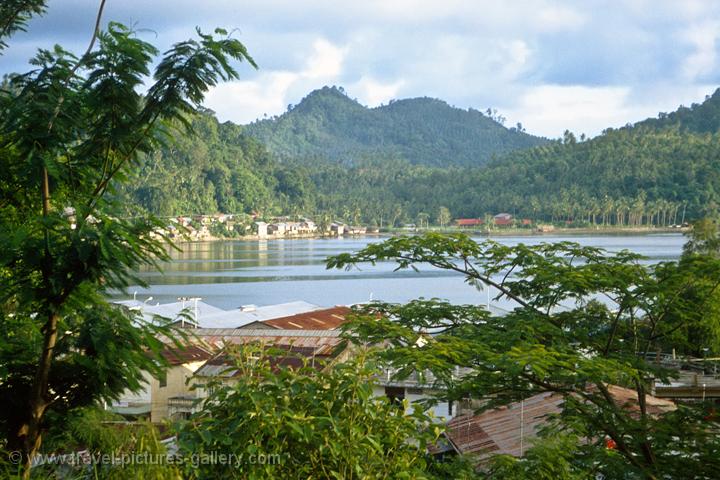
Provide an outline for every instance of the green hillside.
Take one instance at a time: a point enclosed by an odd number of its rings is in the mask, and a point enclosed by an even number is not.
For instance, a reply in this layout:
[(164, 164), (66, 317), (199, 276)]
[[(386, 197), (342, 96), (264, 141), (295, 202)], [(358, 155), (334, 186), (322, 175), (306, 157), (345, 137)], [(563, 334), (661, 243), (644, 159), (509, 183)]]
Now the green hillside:
[(720, 89), (718, 89), (711, 95), (706, 96), (705, 101), (699, 104), (695, 103), (689, 107), (683, 106), (679, 107), (676, 111), (669, 113), (660, 113), (658, 118), (648, 119), (635, 125), (658, 129), (672, 127), (677, 127), (683, 131), (694, 133), (717, 133), (720, 128)]
[(490, 158), (518, 149), (527, 148), (546, 143), (547, 140), (527, 134), (515, 128), (509, 129), (477, 110), (464, 110), (452, 107), (441, 100), (426, 98), (400, 100), (375, 108), (367, 108), (346, 96), (341, 88), (325, 87), (310, 93), (299, 104), (280, 116), (255, 122), (246, 127), (245, 132), (265, 144), (270, 151), (280, 157), (315, 161), (319, 159), (348, 164), (363, 158), (390, 155), (406, 159), (409, 163), (437, 166), (459, 165), (474, 166), (486, 163)]
[[(249, 136), (246, 128), (229, 123), (219, 124), (210, 111), (192, 118), (196, 137), (182, 135), (151, 158), (144, 159), (133, 187), (122, 194), (153, 212), (164, 215), (211, 212), (320, 215), (380, 225), (416, 222), (423, 213), (435, 220), (441, 206), (449, 208), (453, 217), (478, 217), (503, 211), (541, 221), (634, 225), (667, 224), (698, 217), (717, 213), (720, 202), (720, 147), (719, 96), (717, 92), (704, 103), (620, 129), (609, 129), (592, 140), (579, 141), (567, 133), (565, 139), (503, 154), (481, 166), (452, 165), (441, 167), (412, 162), (397, 146), (401, 143), (400, 129), (384, 136), (394, 146), (391, 150), (379, 142), (374, 150), (357, 140), (357, 156), (347, 163), (330, 162), (326, 156), (274, 155), (258, 140)], [(331, 88), (323, 94), (316, 93), (272, 125), (282, 125), (311, 115), (295, 116), (295, 111), (325, 111), (324, 102), (342, 102), (347, 108), (342, 121), (349, 129), (357, 112), (378, 112), (366, 109)], [(416, 112), (435, 111), (438, 100), (414, 99), (382, 107), (385, 116), (407, 117), (405, 110)], [(372, 146), (370, 139), (381, 134), (355, 125), (355, 136)], [(447, 151), (447, 145), (439, 141), (423, 151)], [(445, 107), (460, 116), (476, 114)], [(501, 127), (478, 113), (478, 117)], [(330, 145), (332, 137), (322, 137)]]

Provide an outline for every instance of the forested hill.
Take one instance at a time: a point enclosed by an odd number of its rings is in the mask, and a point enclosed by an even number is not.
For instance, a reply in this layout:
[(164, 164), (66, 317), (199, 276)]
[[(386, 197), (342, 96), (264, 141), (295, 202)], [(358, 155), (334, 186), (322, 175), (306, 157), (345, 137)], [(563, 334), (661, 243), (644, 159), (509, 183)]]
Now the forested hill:
[(368, 109), (347, 96), (341, 88), (326, 87), (312, 92), (299, 103), (280, 116), (258, 121), (245, 127), (245, 132), (262, 143), (278, 157), (315, 162), (319, 159), (336, 163), (351, 164), (361, 159), (383, 156), (404, 159), (414, 164), (437, 166), (461, 165), (476, 166), (486, 163), (490, 158), (515, 150), (544, 144), (548, 140), (527, 134), (517, 127), (507, 128), (492, 118), (474, 109), (465, 110), (453, 107), (443, 101), (426, 97), (393, 101), (386, 105)]
[(708, 133), (717, 133), (720, 129), (720, 89), (718, 89), (711, 95), (706, 96), (705, 101), (699, 104), (695, 103), (689, 107), (683, 106), (679, 107), (676, 111), (669, 113), (660, 113), (657, 118), (652, 118), (635, 124), (635, 127), (645, 127), (657, 129), (672, 127), (676, 127), (685, 132), (697, 133), (701, 134)]
[[(609, 129), (591, 140), (579, 141), (570, 133), (562, 140), (511, 152), (480, 166), (432, 166), (410, 162), (394, 152), (368, 150), (350, 165), (324, 161), (306, 162), (290, 156), (279, 160), (257, 140), (247, 135), (245, 127), (219, 122), (209, 111), (191, 118), (196, 136), (178, 135), (175, 141), (142, 161), (134, 184), (124, 192), (131, 204), (138, 204), (160, 215), (219, 212), (236, 213), (258, 212), (269, 215), (301, 214), (374, 224), (417, 223), (420, 215), (436, 218), (441, 206), (449, 208), (453, 217), (476, 217), (503, 212), (540, 221), (550, 221), (635, 223), (679, 221), (685, 211), (689, 219), (720, 212), (720, 121), (720, 94), (716, 93), (705, 102), (620, 129)], [(421, 99), (390, 104), (383, 109), (400, 115), (403, 108), (417, 109), (413, 102), (432, 106), (437, 101)], [(329, 92), (350, 109), (368, 111), (337, 92)], [(311, 101), (292, 109), (316, 108)]]

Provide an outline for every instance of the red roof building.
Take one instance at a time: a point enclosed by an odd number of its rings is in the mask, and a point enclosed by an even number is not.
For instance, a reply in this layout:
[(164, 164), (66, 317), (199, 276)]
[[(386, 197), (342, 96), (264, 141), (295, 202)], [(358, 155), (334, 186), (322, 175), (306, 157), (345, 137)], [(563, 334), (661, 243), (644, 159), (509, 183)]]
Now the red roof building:
[(341, 306), (337, 306), (331, 308), (311, 311), (290, 316), (272, 319), (262, 321), (263, 324), (276, 329), (295, 330), (334, 330), (346, 322), (346, 317), (351, 311), (350, 307)]
[(501, 213), (494, 216), (494, 222), (496, 226), (509, 226), (513, 224), (513, 218), (511, 214), (505, 213)]
[(456, 221), (456, 225), (460, 227), (470, 227), (482, 225), (485, 222), (481, 219), (473, 218), (465, 218), (461, 219), (457, 219)]

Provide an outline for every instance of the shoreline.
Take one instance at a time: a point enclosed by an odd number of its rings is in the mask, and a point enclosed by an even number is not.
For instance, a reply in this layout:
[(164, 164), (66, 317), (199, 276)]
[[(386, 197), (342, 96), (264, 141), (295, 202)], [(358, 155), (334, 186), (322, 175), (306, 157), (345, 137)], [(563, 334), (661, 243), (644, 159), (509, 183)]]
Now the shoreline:
[(210, 236), (199, 239), (174, 239), (174, 243), (192, 243), (226, 241), (251, 241), (255, 242), (281, 240), (310, 239), (327, 239), (373, 237), (390, 237), (400, 235), (416, 235), (430, 232), (443, 233), (465, 233), (471, 236), (480, 236), (488, 238), (499, 237), (541, 237), (564, 236), (585, 236), (589, 235), (608, 236), (641, 235), (677, 233), (684, 234), (692, 229), (690, 228), (650, 227), (629, 227), (625, 228), (609, 227), (582, 227), (580, 228), (557, 228), (551, 231), (539, 231), (532, 229), (501, 229), (489, 231), (472, 229), (433, 229), (412, 230), (394, 229), (392, 231), (372, 232), (361, 234), (339, 236), (335, 235), (301, 234), (289, 236), (270, 236), (260, 237), (256, 235), (245, 235), (234, 237), (216, 237)]

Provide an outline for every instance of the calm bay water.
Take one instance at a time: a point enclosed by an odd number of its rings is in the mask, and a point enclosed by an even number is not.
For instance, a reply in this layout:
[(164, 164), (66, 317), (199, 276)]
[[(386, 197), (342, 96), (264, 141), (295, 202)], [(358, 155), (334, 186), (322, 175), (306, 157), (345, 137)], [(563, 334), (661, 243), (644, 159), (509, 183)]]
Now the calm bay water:
[[(183, 252), (173, 252), (173, 261), (165, 265), (163, 272), (145, 270), (139, 273), (150, 285), (149, 289), (130, 288), (129, 293), (137, 292), (137, 298), (143, 300), (152, 295), (152, 303), (174, 302), (180, 297), (201, 297), (203, 301), (221, 308), (229, 309), (248, 304), (265, 305), (301, 300), (325, 306), (363, 302), (373, 299), (394, 302), (403, 302), (418, 297), (446, 299), (455, 303), (485, 303), (488, 294), (466, 285), (460, 275), (429, 268), (422, 268), (420, 272), (408, 271), (393, 272), (394, 264), (364, 265), (350, 271), (325, 269), (325, 259), (331, 255), (359, 250), (369, 243), (381, 241), (381, 237), (306, 239), (255, 241), (223, 241), (182, 244)], [(508, 245), (563, 241), (571, 241), (612, 251), (627, 249), (645, 256), (652, 262), (672, 260), (679, 257), (685, 238), (680, 234), (651, 234), (645, 235), (502, 237), (494, 239)]]

